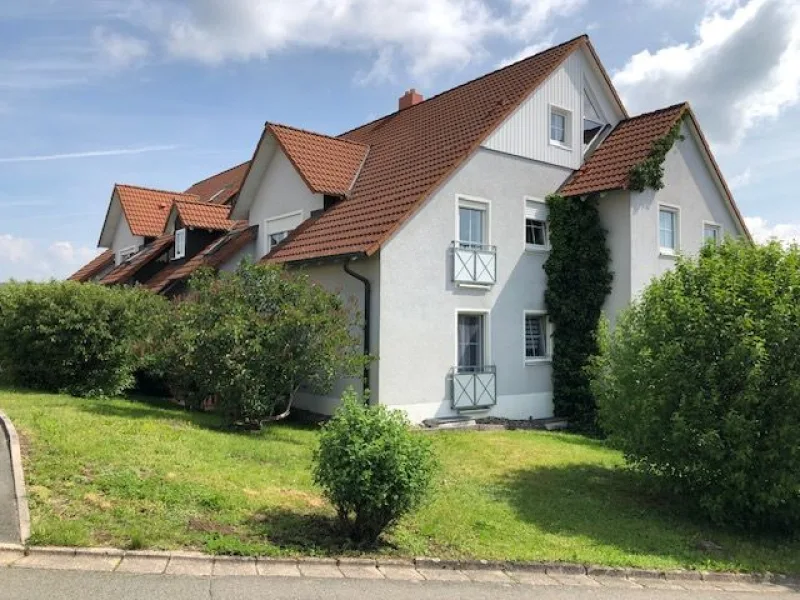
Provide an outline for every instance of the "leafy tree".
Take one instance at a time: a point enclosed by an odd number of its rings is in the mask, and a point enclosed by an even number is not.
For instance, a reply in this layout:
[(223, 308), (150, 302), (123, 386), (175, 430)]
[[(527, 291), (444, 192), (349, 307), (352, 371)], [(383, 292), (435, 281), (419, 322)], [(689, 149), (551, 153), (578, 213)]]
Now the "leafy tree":
[(761, 246), (728, 240), (719, 247), (705, 246), (698, 259), (679, 259), (676, 268), (651, 284), (636, 303), (620, 318), (613, 332), (602, 333), (602, 352), (593, 365), (593, 388), (599, 400), (601, 424), (636, 469), (651, 475), (666, 490), (693, 502), (714, 521), (746, 527), (768, 526), (790, 528), (800, 526), (800, 248), (784, 249), (777, 243)]
[(0, 286), (0, 369), (9, 383), (23, 387), (81, 395), (115, 395), (133, 385), (133, 372), (146, 361), (145, 349), (157, 329), (152, 325), (167, 309), (165, 300), (147, 291), (129, 288), (111, 288), (74, 282), (11, 283)]
[(342, 403), (333, 418), (323, 427), (318, 447), (314, 455), (314, 478), (336, 509), (340, 522), (354, 541), (367, 545), (375, 544), (382, 532), (392, 526), (404, 515), (418, 507), (428, 493), (437, 465), (428, 439), (412, 432), (403, 413), (389, 410), (383, 405), (367, 406), (350, 390), (343, 395)]
[(301, 385), (315, 392), (327, 392), (339, 377), (357, 375), (365, 360), (359, 349), (359, 341), (353, 332), (355, 323), (353, 313), (340, 297), (311, 282), (306, 275), (274, 266), (244, 263), (235, 271), (216, 274), (208, 270), (198, 273), (190, 282), (190, 293), (176, 304), (166, 332), (159, 363), (162, 371), (180, 395), (190, 404), (198, 404), (212, 397), (229, 423), (244, 426), (259, 426), (266, 421), (286, 416)]

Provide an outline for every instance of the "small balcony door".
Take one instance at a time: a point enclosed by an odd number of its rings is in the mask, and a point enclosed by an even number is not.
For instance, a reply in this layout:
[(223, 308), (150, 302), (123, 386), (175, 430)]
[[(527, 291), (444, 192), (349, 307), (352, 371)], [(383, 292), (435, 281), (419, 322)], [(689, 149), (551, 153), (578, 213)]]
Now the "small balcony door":
[(496, 404), (496, 371), (494, 365), (487, 365), (487, 315), (478, 313), (459, 313), (457, 319), (457, 364), (450, 372), (451, 392), (451, 407), (458, 411), (486, 410)]
[(469, 206), (459, 206), (459, 241), (462, 248), (481, 248), (485, 243), (485, 221), (486, 211), (482, 209), (476, 208)]

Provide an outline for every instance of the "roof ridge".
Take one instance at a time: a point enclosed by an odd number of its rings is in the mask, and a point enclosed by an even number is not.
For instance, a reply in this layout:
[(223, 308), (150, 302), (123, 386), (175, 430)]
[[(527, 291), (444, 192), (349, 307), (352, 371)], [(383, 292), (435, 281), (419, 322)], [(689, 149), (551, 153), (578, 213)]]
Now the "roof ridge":
[(418, 103), (404, 109), (391, 112), (373, 120), (355, 127), (340, 134), (335, 137), (341, 137), (349, 134), (402, 112), (406, 112), (424, 104), (429, 103), (439, 98), (466, 86), (486, 78), (499, 72), (503, 71), (527, 61), (577, 42), (580, 40), (589, 41), (589, 36), (585, 33), (561, 43), (547, 48), (541, 51), (489, 72), (462, 83), (456, 86), (440, 92)]
[(369, 149), (369, 144), (366, 144), (342, 138), (339, 136), (334, 136), (313, 131), (280, 123), (266, 121), (266, 127), (278, 127), (292, 130), (297, 132), (324, 138), (339, 142), (343, 142), (360, 146)]
[(207, 181), (236, 169), (250, 162), (249, 159), (234, 166), (207, 177), (203, 179), (197, 181), (191, 184), (188, 189), (189, 189)]
[(199, 198), (199, 195), (195, 194), (191, 194), (184, 192), (180, 192), (176, 191), (149, 187), (130, 184), (115, 183), (115, 187), (122, 187), (142, 190), (160, 193), (168, 194), (172, 194), (180, 196), (188, 196), (192, 197)]
[(621, 122), (627, 122), (636, 120), (642, 118), (654, 116), (654, 115), (671, 111), (676, 109), (681, 108), (685, 109), (690, 107), (688, 100), (682, 102), (676, 103), (669, 106), (642, 113), (622, 120)]
[[(174, 201), (177, 203), (198, 205), (206, 207), (213, 207), (225, 208), (230, 210), (231, 206), (223, 204), (219, 204), (208, 201), (189, 199), (179, 199)], [(199, 195), (192, 194), (192, 197), (199, 198)]]

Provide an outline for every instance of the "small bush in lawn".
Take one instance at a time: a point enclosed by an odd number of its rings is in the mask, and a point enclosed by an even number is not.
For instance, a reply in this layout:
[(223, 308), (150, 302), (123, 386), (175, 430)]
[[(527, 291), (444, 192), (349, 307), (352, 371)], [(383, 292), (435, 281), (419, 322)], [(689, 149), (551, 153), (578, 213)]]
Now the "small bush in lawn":
[(145, 350), (156, 330), (152, 324), (166, 311), (165, 300), (145, 290), (126, 288), (111, 288), (73, 282), (11, 283), (0, 286), (0, 370), (7, 382), (18, 386), (77, 395), (116, 395), (132, 385), (134, 371), (146, 361)]
[(436, 467), (435, 459), (428, 439), (411, 431), (407, 419), (398, 411), (389, 411), (383, 405), (365, 406), (351, 390), (343, 395), (341, 405), (332, 419), (323, 427), (318, 447), (314, 456), (314, 477), (336, 510), (341, 523), (346, 529), (350, 538), (361, 544), (371, 545), (376, 543), (381, 533), (393, 525), (404, 515), (418, 507), (429, 490)]
[(800, 248), (785, 249), (776, 243), (762, 246), (728, 240), (721, 247), (706, 246), (696, 260), (680, 259), (675, 269), (653, 282), (620, 320), (613, 332), (602, 335), (602, 351), (594, 366), (593, 388), (599, 400), (601, 424), (635, 468), (651, 475), (669, 491), (696, 503), (700, 510), (716, 522), (751, 527), (800, 528)]

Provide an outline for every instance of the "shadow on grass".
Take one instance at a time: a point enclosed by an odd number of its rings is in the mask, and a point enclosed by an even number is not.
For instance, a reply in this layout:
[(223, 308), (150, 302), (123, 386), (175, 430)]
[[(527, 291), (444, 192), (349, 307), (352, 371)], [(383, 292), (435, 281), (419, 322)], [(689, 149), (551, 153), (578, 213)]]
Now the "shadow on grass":
[[(793, 547), (798, 543), (775, 535), (737, 532), (716, 527), (704, 521), (694, 513), (690, 504), (678, 498), (656, 495), (648, 478), (624, 468), (610, 468), (592, 465), (567, 465), (514, 471), (500, 482), (500, 493), (522, 520), (534, 524), (543, 531), (554, 535), (588, 538), (588, 543), (614, 547), (628, 554), (658, 556), (693, 565), (724, 561), (751, 570), (763, 570), (788, 544)], [(800, 570), (799, 562), (794, 571)]]

